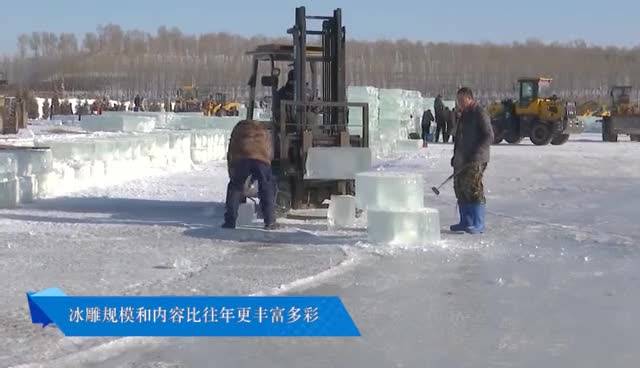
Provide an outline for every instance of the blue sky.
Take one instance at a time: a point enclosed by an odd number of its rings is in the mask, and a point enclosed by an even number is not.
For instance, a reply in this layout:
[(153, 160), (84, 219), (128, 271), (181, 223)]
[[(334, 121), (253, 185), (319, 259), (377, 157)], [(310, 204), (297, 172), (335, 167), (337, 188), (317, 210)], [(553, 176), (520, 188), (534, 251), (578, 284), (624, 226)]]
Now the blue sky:
[(583, 39), (590, 43), (601, 45), (633, 46), (640, 45), (640, 27), (636, 18), (640, 11), (640, 0), (620, 0), (613, 3), (591, 0), (576, 1), (554, 0), (519, 1), (487, 0), (428, 1), (424, 0), (369, 1), (357, 0), (344, 1), (326, 0), (305, 1), (275, 0), (246, 1), (186, 0), (181, 1), (113, 0), (24, 0), (20, 1), (2, 0), (11, 2), (0, 15), (0, 53), (15, 52), (16, 38), (20, 33), (39, 31), (82, 33), (95, 30), (98, 24), (116, 23), (127, 29), (135, 28), (153, 32), (161, 25), (178, 26), (186, 33), (195, 33), (223, 31), (245, 35), (281, 36), (293, 22), (294, 7), (306, 5), (309, 13), (326, 15), (338, 6), (342, 8), (348, 37), (360, 39), (405, 39), (428, 41), (485, 42), (508, 43), (534, 37), (547, 42)]

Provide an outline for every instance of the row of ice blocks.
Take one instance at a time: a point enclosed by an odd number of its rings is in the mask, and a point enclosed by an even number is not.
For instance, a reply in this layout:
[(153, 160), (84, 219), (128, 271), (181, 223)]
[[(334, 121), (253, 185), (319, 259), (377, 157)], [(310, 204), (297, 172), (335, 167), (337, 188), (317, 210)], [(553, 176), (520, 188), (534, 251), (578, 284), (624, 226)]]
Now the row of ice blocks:
[(153, 131), (156, 125), (156, 120), (153, 116), (148, 116), (120, 113), (109, 113), (111, 114), (95, 115), (88, 115), (81, 118), (80, 125), (85, 131), (94, 132), (100, 131), (109, 132), (149, 132)]
[(101, 115), (91, 115), (83, 116), (80, 125), (84, 130), (91, 132), (96, 132), (100, 131), (109, 132), (150, 132), (157, 128), (164, 128), (174, 130), (205, 130), (212, 129), (227, 130), (231, 131), (236, 124), (241, 120), (241, 116), (225, 117), (215, 117), (205, 116), (201, 113), (145, 112), (105, 112)]
[(0, 154), (0, 208), (11, 208), (16, 206), (20, 203), (28, 203), (40, 196), (41, 192), (39, 182), (45, 179), (52, 167), (52, 158), (50, 149), (26, 148), (17, 148), (4, 149)]
[(228, 132), (224, 130), (202, 130), (189, 132), (158, 132), (134, 135), (118, 135), (107, 137), (65, 140), (37, 141), (41, 145), (51, 146), (54, 164), (51, 171), (46, 178), (41, 180), (40, 190), (46, 195), (50, 195), (73, 191), (88, 186), (115, 183), (143, 176), (150, 170), (189, 170), (193, 163), (198, 164), (210, 161), (225, 159), (228, 141)]

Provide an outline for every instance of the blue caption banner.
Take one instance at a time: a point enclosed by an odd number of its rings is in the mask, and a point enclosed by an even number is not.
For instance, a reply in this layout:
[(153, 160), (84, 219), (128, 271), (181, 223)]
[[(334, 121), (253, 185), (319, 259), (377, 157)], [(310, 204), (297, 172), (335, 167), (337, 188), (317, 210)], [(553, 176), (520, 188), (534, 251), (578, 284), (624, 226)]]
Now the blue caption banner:
[(344, 337), (360, 336), (359, 331), (339, 298), (335, 296), (307, 296), (303, 297), (285, 296), (252, 297), (174, 296), (67, 296), (57, 287), (35, 292), (28, 292), (27, 297), (32, 323), (44, 325), (54, 324), (67, 336), (248, 336), (286, 337), (293, 336)]

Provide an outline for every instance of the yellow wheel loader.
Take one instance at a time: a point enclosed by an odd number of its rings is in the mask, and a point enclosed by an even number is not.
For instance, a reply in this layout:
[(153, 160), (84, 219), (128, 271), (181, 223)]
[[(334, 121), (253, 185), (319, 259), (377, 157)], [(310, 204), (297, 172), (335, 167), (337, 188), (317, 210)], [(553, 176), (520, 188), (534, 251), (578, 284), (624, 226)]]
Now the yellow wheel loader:
[(561, 145), (568, 141), (570, 134), (578, 134), (583, 132), (585, 124), (577, 118), (575, 103), (563, 100), (554, 95), (549, 97), (548, 93), (552, 80), (551, 78), (534, 77), (536, 78), (522, 78), (518, 79), (519, 96), (517, 101), (510, 99), (491, 104), (488, 108), (494, 131), (494, 145), (504, 140), (512, 144), (520, 143), (524, 137), (529, 137), (532, 143), (536, 145), (546, 145), (550, 143), (554, 145)]
[(199, 112), (202, 110), (200, 102), (198, 98), (198, 89), (193, 85), (187, 85), (182, 87), (177, 90), (175, 103), (174, 112)]
[(633, 105), (630, 98), (632, 90), (632, 86), (613, 86), (610, 91), (611, 105), (608, 113), (602, 115), (602, 138), (604, 142), (617, 142), (619, 134), (629, 134), (632, 141), (640, 141), (640, 109), (638, 105)]

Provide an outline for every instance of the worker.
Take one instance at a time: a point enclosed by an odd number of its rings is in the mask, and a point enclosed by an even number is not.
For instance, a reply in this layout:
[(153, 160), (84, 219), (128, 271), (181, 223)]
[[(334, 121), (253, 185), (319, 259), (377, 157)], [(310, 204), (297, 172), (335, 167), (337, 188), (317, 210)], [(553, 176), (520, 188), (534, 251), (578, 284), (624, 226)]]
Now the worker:
[(442, 100), (442, 95), (438, 94), (434, 102), (434, 110), (435, 114), (436, 130), (434, 140), (437, 143), (440, 132), (444, 131), (445, 126), (444, 119), (444, 104)]
[(459, 119), (459, 114), (457, 109), (453, 108), (450, 112), (450, 118), (448, 126), (448, 133), (452, 139), (452, 140), (455, 144), (455, 137), (457, 126)]
[(448, 143), (449, 141), (449, 134), (451, 127), (452, 123), (451, 116), (451, 111), (449, 107), (445, 107), (442, 120), (443, 120), (443, 126), (444, 128), (442, 132), (443, 142), (444, 143)]
[(428, 110), (424, 111), (421, 119), (421, 129), (422, 133), (423, 147), (427, 147), (427, 143), (429, 139), (431, 124), (434, 120), (434, 117), (431, 111), (431, 109), (426, 109)]
[(142, 99), (142, 98), (138, 93), (134, 98), (134, 112), (136, 112), (141, 111)]
[(240, 203), (246, 199), (245, 190), (245, 184), (250, 176), (258, 182), (258, 195), (266, 229), (271, 230), (276, 229), (275, 214), (276, 183), (271, 171), (272, 147), (271, 135), (264, 125), (254, 120), (241, 120), (232, 131), (227, 156), (227, 163), (230, 180), (227, 188), (226, 203), (226, 210), (222, 227), (231, 229), (235, 228)]
[(275, 111), (273, 111), (274, 120), (277, 124), (280, 121), (281, 101), (286, 100), (294, 100), (295, 86), (295, 70), (291, 69), (288, 73), (286, 85), (279, 89), (274, 97), (274, 105)]
[(451, 231), (464, 231), (471, 234), (483, 233), (485, 229), (485, 206), (486, 202), (483, 184), (483, 175), (490, 158), (490, 147), (494, 138), (493, 130), (488, 112), (475, 101), (472, 91), (468, 87), (463, 87), (457, 93), (457, 107), (460, 111), (461, 117), (457, 127), (454, 148), (454, 155), (451, 160), (451, 164), (454, 170), (454, 189), (458, 204), (460, 219), (459, 223), (450, 227)]

